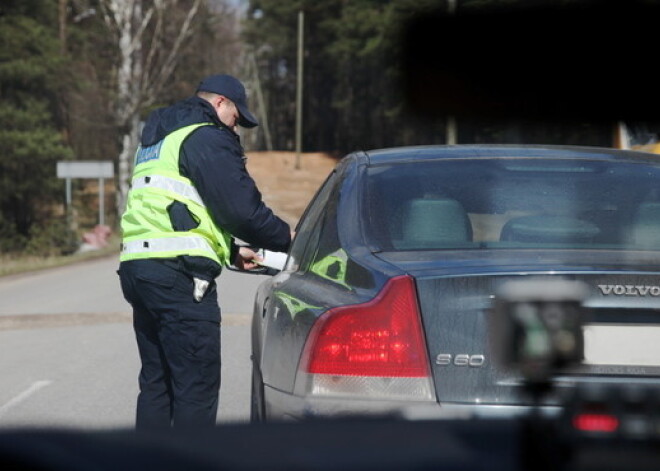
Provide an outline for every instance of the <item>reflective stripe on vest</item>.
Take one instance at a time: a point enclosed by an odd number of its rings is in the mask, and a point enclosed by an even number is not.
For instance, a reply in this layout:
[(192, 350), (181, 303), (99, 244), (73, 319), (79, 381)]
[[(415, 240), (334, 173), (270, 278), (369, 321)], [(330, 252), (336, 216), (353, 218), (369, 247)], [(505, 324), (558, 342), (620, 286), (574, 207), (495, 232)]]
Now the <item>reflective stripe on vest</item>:
[(198, 250), (207, 251), (212, 254), (214, 253), (207, 240), (200, 236), (183, 236), (179, 237), (166, 237), (126, 241), (122, 242), (122, 254), (149, 253), (179, 251), (189, 251)]
[(205, 206), (196, 189), (192, 186), (182, 181), (169, 177), (157, 175), (135, 177), (132, 182), (131, 189), (138, 190), (146, 188), (156, 188), (174, 193), (195, 202), (201, 206)]

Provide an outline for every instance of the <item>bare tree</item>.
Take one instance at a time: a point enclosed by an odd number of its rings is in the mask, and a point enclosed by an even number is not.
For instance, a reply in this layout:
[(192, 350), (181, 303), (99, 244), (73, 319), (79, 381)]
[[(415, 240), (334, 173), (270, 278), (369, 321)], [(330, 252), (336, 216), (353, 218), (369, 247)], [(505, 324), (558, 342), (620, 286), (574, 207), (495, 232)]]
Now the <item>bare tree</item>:
[[(138, 143), (141, 110), (153, 104), (159, 95), (177, 65), (182, 47), (188, 37), (192, 34), (193, 22), (203, 0), (100, 0), (100, 8), (104, 20), (118, 47), (118, 57), (116, 68), (113, 72), (116, 83), (116, 91), (114, 115), (116, 124), (120, 132), (118, 172), (117, 210), (121, 213), (125, 205), (131, 170), (132, 156)], [(185, 7), (188, 12), (178, 16), (172, 12), (181, 11)]]

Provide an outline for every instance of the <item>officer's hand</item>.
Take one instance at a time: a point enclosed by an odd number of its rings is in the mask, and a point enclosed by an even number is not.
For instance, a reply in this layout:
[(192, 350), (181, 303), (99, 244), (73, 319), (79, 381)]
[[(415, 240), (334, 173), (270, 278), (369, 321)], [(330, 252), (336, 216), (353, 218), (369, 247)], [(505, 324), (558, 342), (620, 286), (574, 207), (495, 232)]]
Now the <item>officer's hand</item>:
[(257, 268), (261, 266), (256, 262), (264, 259), (259, 254), (251, 249), (247, 247), (240, 247), (238, 254), (234, 262), (234, 266), (240, 269), (245, 270), (252, 270)]

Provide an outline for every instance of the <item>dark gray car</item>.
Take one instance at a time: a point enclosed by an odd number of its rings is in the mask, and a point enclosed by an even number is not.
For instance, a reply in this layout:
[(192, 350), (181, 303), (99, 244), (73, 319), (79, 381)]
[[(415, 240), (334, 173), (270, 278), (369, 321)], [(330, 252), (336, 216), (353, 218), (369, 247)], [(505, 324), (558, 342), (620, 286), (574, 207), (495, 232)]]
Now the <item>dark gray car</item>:
[(387, 149), (349, 154), (332, 172), (301, 218), (285, 269), (263, 283), (257, 292), (252, 327), (253, 377), (252, 420), (264, 420), (357, 414), (396, 413), (408, 417), (511, 414), (528, 408), (534, 399), (526, 392), (520, 371), (495, 361), (492, 317), (496, 293), (511, 281), (535, 281), (537, 287), (555, 280), (580, 283), (588, 290), (582, 306), (590, 313), (583, 330), (584, 360), (550, 378), (554, 392), (543, 397), (545, 406), (557, 405), (561, 392), (582, 384), (658, 384), (660, 369), (660, 158), (651, 154), (595, 148), (508, 146), (436, 146)]

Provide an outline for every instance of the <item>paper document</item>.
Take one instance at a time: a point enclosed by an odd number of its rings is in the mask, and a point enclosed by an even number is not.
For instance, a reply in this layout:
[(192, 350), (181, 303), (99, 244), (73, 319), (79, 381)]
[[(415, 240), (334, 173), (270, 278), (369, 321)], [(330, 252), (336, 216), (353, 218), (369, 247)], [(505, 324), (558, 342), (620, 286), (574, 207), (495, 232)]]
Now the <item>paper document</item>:
[(262, 260), (255, 260), (258, 264), (279, 270), (283, 270), (285, 265), (288, 254), (284, 252), (276, 252), (265, 250), (259, 250), (258, 254), (262, 256)]

